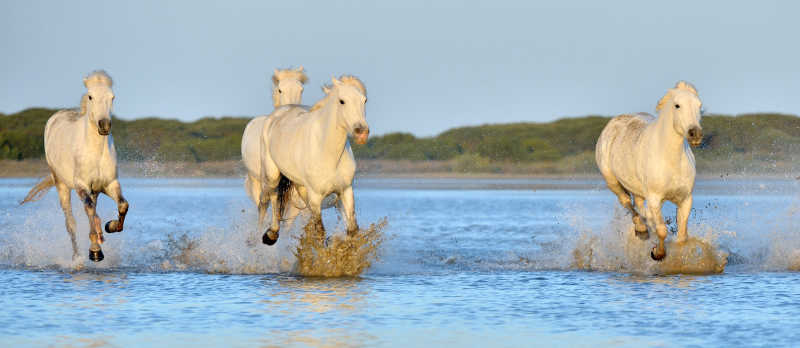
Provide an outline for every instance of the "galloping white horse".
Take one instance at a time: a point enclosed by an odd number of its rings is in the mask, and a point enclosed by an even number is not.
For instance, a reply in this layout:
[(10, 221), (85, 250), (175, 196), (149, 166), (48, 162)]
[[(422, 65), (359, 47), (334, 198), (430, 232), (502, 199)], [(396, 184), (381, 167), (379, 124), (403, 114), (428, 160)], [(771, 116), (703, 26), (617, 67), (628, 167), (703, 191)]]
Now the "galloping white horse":
[[(658, 118), (646, 113), (617, 116), (608, 123), (600, 135), (596, 147), (596, 162), (609, 188), (616, 194), (620, 202), (633, 216), (636, 234), (643, 239), (648, 239), (648, 227), (656, 232), (659, 238), (658, 245), (651, 250), (651, 257), (655, 260), (662, 260), (666, 254), (664, 243), (668, 231), (661, 214), (662, 202), (667, 199), (677, 205), (678, 234), (677, 241), (682, 243), (688, 239), (687, 224), (693, 201), (692, 194), (696, 173), (694, 156), (686, 140), (693, 146), (699, 146), (702, 141), (702, 129), (700, 125), (702, 103), (695, 88), (687, 82), (680, 81), (657, 103)], [(630, 199), (632, 194), (636, 205), (635, 210)], [(644, 224), (639, 214), (643, 214), (645, 218)], [(643, 207), (646, 199), (647, 210)]]
[(122, 195), (121, 188), (117, 178), (117, 159), (111, 131), (111, 122), (110, 113), (114, 97), (111, 77), (103, 71), (91, 72), (83, 81), (88, 91), (81, 99), (80, 111), (70, 110), (60, 110), (48, 119), (44, 133), (44, 140), (46, 157), (51, 173), (31, 190), (21, 204), (41, 198), (49, 187), (56, 186), (73, 248), (73, 259), (77, 258), (76, 226), (71, 207), (71, 190), (74, 189), (83, 203), (90, 225), (90, 241), (89, 258), (96, 262), (102, 261), (104, 256), (100, 246), (104, 239), (100, 225), (101, 219), (96, 213), (96, 204), (99, 193), (104, 193), (118, 204), (118, 219), (107, 222), (104, 227), (107, 233), (121, 232), (129, 205)]
[(360, 144), (366, 143), (370, 131), (365, 116), (366, 91), (362, 82), (353, 76), (344, 76), (339, 79), (333, 78), (331, 87), (326, 96), (309, 110), (295, 106), (283, 107), (273, 112), (264, 125), (262, 140), (262, 169), (265, 175), (268, 194), (273, 214), (271, 226), (262, 237), (263, 244), (272, 245), (278, 240), (280, 220), (293, 187), (311, 211), (311, 222), (319, 232), (324, 233), (321, 216), (322, 200), (334, 192), (339, 198), (348, 234), (356, 234), (358, 227), (356, 220), (352, 185), (356, 166), (352, 151), (347, 140), (348, 135), (352, 135), (355, 141)]
[[(261, 166), (261, 139), (264, 123), (268, 116), (258, 116), (251, 120), (245, 128), (242, 139), (242, 159), (247, 171), (247, 176), (245, 180), (245, 188), (247, 193), (257, 206), (259, 214), (258, 219), (259, 228), (262, 227), (268, 203), (266, 196), (261, 194), (264, 188)], [(273, 87), (272, 93), (274, 108), (278, 108), (283, 105), (301, 104), (303, 86), (307, 81), (307, 77), (304, 72), (302, 66), (296, 69), (275, 70), (272, 77)]]

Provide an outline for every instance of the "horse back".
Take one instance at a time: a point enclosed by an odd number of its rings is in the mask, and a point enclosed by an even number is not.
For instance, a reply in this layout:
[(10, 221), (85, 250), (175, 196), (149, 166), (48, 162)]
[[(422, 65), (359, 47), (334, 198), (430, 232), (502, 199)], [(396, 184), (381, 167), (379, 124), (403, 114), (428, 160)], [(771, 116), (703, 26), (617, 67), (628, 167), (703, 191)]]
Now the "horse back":
[(614, 117), (603, 130), (596, 145), (596, 159), (599, 170), (607, 180), (618, 181), (629, 190), (638, 191), (638, 186), (636, 178), (640, 177), (638, 170), (638, 156), (641, 149), (640, 140), (647, 126), (655, 120), (654, 116), (644, 113), (637, 114), (627, 114)]
[(74, 149), (79, 138), (76, 135), (84, 124), (83, 122), (79, 122), (82, 118), (80, 114), (75, 110), (60, 110), (51, 116), (48, 120), (45, 127), (44, 136), (45, 153), (47, 162), (53, 173), (55, 174), (57, 181), (62, 182), (72, 187), (73, 175), (75, 167), (74, 154)]

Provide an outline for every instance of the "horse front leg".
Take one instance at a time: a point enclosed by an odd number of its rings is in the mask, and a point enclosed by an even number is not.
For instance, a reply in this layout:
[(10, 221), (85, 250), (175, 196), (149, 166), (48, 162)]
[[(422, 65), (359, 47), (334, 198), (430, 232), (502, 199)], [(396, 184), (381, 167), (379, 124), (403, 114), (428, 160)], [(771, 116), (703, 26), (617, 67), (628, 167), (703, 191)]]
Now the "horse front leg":
[(291, 229), (298, 215), (302, 212), (301, 208), (297, 207), (296, 202), (292, 199), (287, 208), (286, 212), (283, 214), (282, 219), (284, 222), (284, 227), (287, 229)]
[(659, 240), (657, 246), (651, 250), (651, 256), (654, 260), (659, 261), (663, 259), (666, 255), (665, 244), (665, 239), (667, 236), (667, 228), (662, 216), (661, 211), (663, 201), (661, 197), (652, 196), (647, 198), (647, 207), (649, 211), (649, 215), (647, 220), (648, 224), (656, 230)]
[(97, 194), (82, 188), (76, 190), (78, 195), (83, 202), (85, 211), (89, 221), (90, 230), (89, 235), (90, 240), (89, 259), (95, 262), (99, 262), (103, 260), (104, 256), (100, 245), (103, 241), (102, 231), (100, 225), (100, 218), (97, 216), (96, 211)]
[(688, 233), (687, 228), (688, 220), (691, 210), (693, 202), (693, 198), (692, 195), (688, 195), (683, 201), (678, 203), (677, 216), (678, 230), (676, 242), (682, 243), (688, 240)]
[(117, 204), (118, 210), (118, 219), (109, 221), (105, 225), (105, 232), (111, 233), (122, 232), (124, 225), (124, 221), (129, 208), (129, 204), (122, 194), (120, 185), (117, 179), (115, 180), (104, 189), (104, 193), (114, 200)]
[(356, 220), (354, 204), (354, 195), (353, 191), (352, 186), (346, 188), (339, 194), (341, 203), (342, 212), (344, 216), (345, 221), (347, 230), (347, 235), (351, 236), (355, 235), (358, 231), (358, 225)]
[(319, 238), (324, 239), (326, 235), (326, 232), (322, 220), (321, 211), (321, 207), (322, 201), (324, 197), (316, 192), (307, 192), (307, 206), (311, 212), (311, 216), (308, 227), (312, 228)]

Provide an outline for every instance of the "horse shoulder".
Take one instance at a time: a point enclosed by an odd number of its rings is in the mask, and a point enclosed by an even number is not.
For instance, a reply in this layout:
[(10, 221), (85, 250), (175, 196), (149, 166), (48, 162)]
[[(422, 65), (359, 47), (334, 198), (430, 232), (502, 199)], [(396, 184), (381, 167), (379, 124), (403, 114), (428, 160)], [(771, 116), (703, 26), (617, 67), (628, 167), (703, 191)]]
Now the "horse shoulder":
[(337, 172), (340, 174), (336, 176), (343, 180), (341, 184), (345, 184), (345, 186), (350, 186), (354, 177), (357, 166), (349, 141), (346, 145), (337, 167)]

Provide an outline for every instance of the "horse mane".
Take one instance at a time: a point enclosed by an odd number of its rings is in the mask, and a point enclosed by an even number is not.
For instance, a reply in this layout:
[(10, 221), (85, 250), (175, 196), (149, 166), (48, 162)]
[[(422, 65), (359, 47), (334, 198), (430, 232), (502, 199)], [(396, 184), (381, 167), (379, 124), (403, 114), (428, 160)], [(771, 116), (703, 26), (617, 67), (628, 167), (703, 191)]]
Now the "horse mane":
[[(356, 88), (366, 97), (367, 94), (365, 87), (362, 81), (358, 78), (354, 76), (348, 75), (342, 75), (339, 79), (343, 84), (352, 86)], [(319, 101), (313, 105), (309, 111), (313, 111), (322, 107), (329, 98), (330, 97), (330, 93), (334, 86), (330, 84), (323, 84), (322, 89), (326, 96)]]
[(295, 69), (276, 69), (272, 76), (272, 80), (273, 84), (277, 86), (280, 81), (286, 79), (293, 79), (297, 80), (301, 82), (301, 84), (305, 84), (308, 79), (304, 72), (304, 68), (301, 66)]
[(674, 88), (669, 90), (659, 101), (656, 107), (656, 111), (660, 111), (662, 108), (668, 101), (672, 96), (675, 90), (682, 90), (690, 92), (699, 97), (698, 93), (695, 87), (690, 83), (682, 80), (677, 82)]
[(92, 86), (98, 85), (108, 87), (112, 87), (113, 82), (110, 76), (103, 70), (95, 70), (88, 75), (83, 79), (84, 85), (88, 88)]
[(360, 90), (360, 91), (365, 97), (367, 94), (367, 92), (362, 81), (358, 78), (354, 76), (348, 75), (343, 75), (340, 77), (340, 81), (346, 85), (350, 85), (355, 87)]

